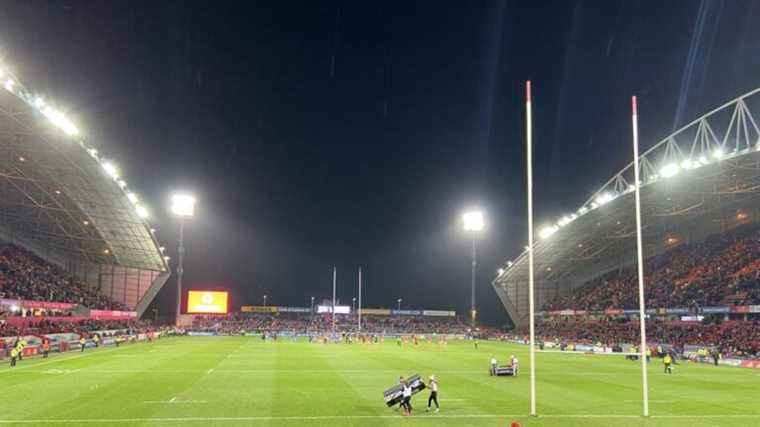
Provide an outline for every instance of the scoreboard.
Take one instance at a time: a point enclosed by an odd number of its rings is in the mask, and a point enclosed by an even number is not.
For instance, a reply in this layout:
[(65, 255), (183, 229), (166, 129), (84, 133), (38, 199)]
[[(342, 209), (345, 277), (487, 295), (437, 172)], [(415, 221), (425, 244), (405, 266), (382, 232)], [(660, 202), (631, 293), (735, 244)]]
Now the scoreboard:
[(228, 311), (228, 292), (222, 291), (209, 291), (189, 290), (187, 296), (187, 312), (191, 314), (226, 314)]

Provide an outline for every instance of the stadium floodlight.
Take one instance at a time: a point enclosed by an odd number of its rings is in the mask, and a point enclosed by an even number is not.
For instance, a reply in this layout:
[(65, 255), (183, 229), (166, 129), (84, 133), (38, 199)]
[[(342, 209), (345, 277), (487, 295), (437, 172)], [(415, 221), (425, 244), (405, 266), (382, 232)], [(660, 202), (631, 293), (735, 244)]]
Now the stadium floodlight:
[(463, 221), (464, 230), (468, 232), (472, 232), (472, 249), (471, 254), (472, 260), (471, 283), (471, 305), (470, 309), (471, 315), (471, 324), (473, 328), (475, 325), (475, 316), (476, 310), (475, 295), (476, 263), (476, 246), (477, 236), (484, 228), (484, 216), (481, 210), (472, 210), (464, 213), (462, 217)]
[(674, 176), (680, 172), (680, 168), (678, 164), (674, 163), (670, 163), (663, 166), (660, 170), (660, 175), (661, 175), (665, 178), (669, 178), (673, 176)]
[(44, 116), (52, 123), (57, 127), (64, 131), (67, 135), (72, 136), (77, 135), (79, 132), (78, 128), (61, 112), (49, 106), (45, 106), (41, 111)]
[(502, 268), (499, 268), (497, 271), (497, 273), (500, 277), (503, 274), (505, 270)]
[(605, 192), (596, 197), (595, 201), (598, 206), (604, 205), (605, 204), (613, 200), (614, 200), (615, 196), (609, 192)]
[(138, 198), (136, 194), (132, 192), (128, 193), (127, 192), (127, 197), (133, 204), (137, 204), (138, 202)]
[(175, 323), (179, 326), (181, 311), (182, 291), (183, 263), (184, 254), (185, 250), (184, 245), (184, 227), (185, 219), (194, 216), (194, 208), (196, 200), (194, 196), (182, 193), (178, 193), (171, 196), (171, 212), (179, 217), (180, 227), (178, 250), (177, 286), (177, 302)]
[(108, 161), (106, 161), (102, 163), (102, 167), (107, 174), (112, 178), (114, 179), (118, 179), (119, 177), (119, 172), (117, 167), (112, 163)]
[(194, 208), (196, 201), (195, 197), (191, 195), (185, 194), (174, 194), (171, 199), (171, 211), (176, 215), (182, 217), (192, 217), (194, 214)]
[(137, 215), (141, 218), (144, 219), (148, 218), (149, 214), (148, 210), (143, 206), (139, 205), (135, 207)]
[(401, 310), (401, 304), (403, 300), (401, 299), (403, 298), (398, 298), (397, 301), (397, 306), (398, 310)]
[(467, 212), (463, 215), (464, 231), (480, 231), (484, 229), (484, 218), (482, 212), (477, 210)]
[(723, 149), (719, 147), (720, 148), (716, 148), (712, 153), (712, 156), (717, 159), (721, 159), (724, 155), (724, 153)]
[(13, 80), (11, 79), (7, 79), (4, 84), (5, 89), (11, 92), (13, 91), (14, 85), (15, 84)]
[(556, 226), (549, 226), (542, 228), (539, 232), (539, 236), (541, 239), (545, 239), (549, 237), (555, 233), (558, 229), (558, 227)]

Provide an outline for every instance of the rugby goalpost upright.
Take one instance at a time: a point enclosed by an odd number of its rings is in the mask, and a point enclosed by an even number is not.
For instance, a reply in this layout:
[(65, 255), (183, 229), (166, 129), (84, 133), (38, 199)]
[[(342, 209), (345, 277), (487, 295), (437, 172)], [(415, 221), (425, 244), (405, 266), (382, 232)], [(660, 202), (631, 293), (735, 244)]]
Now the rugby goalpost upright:
[(534, 269), (533, 246), (533, 205), (532, 158), (532, 119), (531, 96), (531, 81), (526, 81), (526, 130), (527, 174), (527, 195), (528, 217), (528, 243), (529, 277), (529, 314), (530, 368), (530, 416), (536, 416), (535, 366), (535, 330), (534, 307)]
[(634, 95), (631, 100), (632, 104), (632, 125), (633, 139), (635, 204), (636, 229), (637, 247), (637, 266), (639, 305), (640, 345), (639, 357), (641, 361), (642, 369), (643, 409), (643, 414), (645, 417), (649, 416), (648, 385), (646, 353), (647, 349), (645, 318), (644, 284), (643, 267), (642, 233), (641, 231), (640, 174), (638, 132), (637, 98)]

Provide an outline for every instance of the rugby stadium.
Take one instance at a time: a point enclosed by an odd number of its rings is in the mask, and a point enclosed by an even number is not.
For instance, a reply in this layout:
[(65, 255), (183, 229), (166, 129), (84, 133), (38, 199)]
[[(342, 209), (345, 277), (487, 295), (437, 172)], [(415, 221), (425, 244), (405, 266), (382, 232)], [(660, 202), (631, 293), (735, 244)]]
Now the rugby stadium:
[[(267, 91), (243, 91), (257, 73), (241, 69), (236, 56), (232, 73), (215, 70), (224, 53), (192, 29), (193, 36), (181, 41), (173, 30), (195, 21), (167, 6), (171, 19), (156, 32), (170, 45), (166, 52), (150, 40), (142, 15), (115, 10), (120, 19), (91, 20), (100, 23), (127, 22), (130, 43), (104, 42), (121, 62), (140, 49), (133, 33), (140, 33), (157, 63), (167, 55), (181, 65), (151, 76), (172, 89), (141, 94), (173, 128), (188, 127), (213, 108), (213, 131), (177, 145), (196, 154), (182, 158), (197, 166), (212, 152), (223, 160), (191, 172), (218, 181), (205, 195), (216, 202), (216, 222), (208, 215), (188, 259), (195, 277), (183, 269), (185, 232), (194, 232), (194, 196), (184, 192), (170, 211), (180, 218), (176, 261), (168, 256), (176, 242), (160, 242), (154, 225), (162, 216), (130, 183), (109, 151), (110, 141), (92, 141), (67, 110), (0, 63), (0, 383), (0, 426), (694, 426), (749, 426), (760, 420), (757, 398), (760, 387), (760, 154), (760, 87), (723, 103), (658, 141), (645, 141), (638, 165), (627, 164), (580, 205), (535, 228), (536, 241), (486, 279), (479, 277), (477, 254), (490, 250), (477, 233), (505, 219), (476, 210), (467, 212), (457, 244), (425, 229), (424, 238), (396, 240), (394, 232), (408, 234), (414, 223), (370, 228), (377, 216), (395, 217), (394, 194), (381, 195), (362, 217), (357, 200), (347, 201), (362, 227), (344, 223), (336, 190), (350, 180), (361, 182), (356, 193), (371, 199), (359, 174), (378, 174), (381, 185), (409, 191), (409, 181), (389, 181), (387, 158), (377, 170), (357, 168), (346, 175), (329, 170), (346, 158), (327, 159), (348, 150), (341, 140), (336, 146), (306, 148), (274, 130), (277, 115), (288, 116), (287, 127), (301, 127), (312, 133), (333, 117), (314, 114), (341, 86), (340, 36), (342, 6), (337, 9), (327, 83), (310, 81), (290, 60), (273, 74), (298, 81), (292, 88), (263, 72)], [(335, 264), (323, 268), (332, 272), (332, 288), (315, 272), (305, 284), (297, 273), (341, 252), (358, 274), (339, 289)], [(419, 266), (399, 270), (406, 283), (395, 287), (378, 279), (367, 292), (367, 270), (396, 269), (410, 254), (420, 258)], [(295, 170), (302, 160), (334, 186), (315, 185), (309, 194)], [(470, 286), (461, 286), (458, 270), (441, 268), (466, 240), (468, 258), (462, 262)], [(393, 96), (383, 95), (379, 133), (395, 131)], [(180, 95), (199, 114), (171, 113), (161, 95)], [(371, 244), (350, 240), (364, 237), (392, 254), (380, 261), (359, 253)], [(261, 224), (288, 224), (286, 214), (271, 207), (296, 206), (298, 221), (274, 232)], [(636, 193), (640, 194), (643, 263), (637, 261)], [(335, 229), (346, 227), (349, 256), (332, 245)], [(232, 84), (235, 97), (217, 96), (218, 85), (244, 74), (244, 83)], [(390, 49), (384, 46), (382, 80), (391, 95)], [(492, 302), (504, 327), (478, 315)], [(272, 196), (276, 203), (244, 204), (248, 194)], [(263, 166), (251, 159), (273, 149), (278, 160)], [(299, 91), (321, 104), (291, 104)], [(103, 75), (147, 86), (141, 76)], [(233, 129), (249, 144), (216, 141), (231, 137)], [(434, 286), (423, 283), (431, 265), (436, 265)], [(256, 274), (270, 265), (284, 278)], [(236, 101), (246, 105), (243, 118), (235, 122)], [(362, 122), (338, 107), (340, 120)], [(298, 160), (282, 146), (291, 143), (300, 150)], [(266, 111), (253, 113), (252, 92)], [(478, 280), (489, 293), (475, 301)], [(499, 263), (508, 256), (504, 246), (498, 246)], [(253, 214), (273, 221), (254, 224)], [(529, 284), (535, 283), (535, 299), (529, 300)], [(635, 165), (642, 171), (639, 183), (633, 178)], [(249, 175), (234, 174), (241, 162)], [(203, 22), (214, 15), (201, 7)], [(644, 325), (648, 345), (640, 347)], [(307, 120), (293, 112), (308, 109)]]

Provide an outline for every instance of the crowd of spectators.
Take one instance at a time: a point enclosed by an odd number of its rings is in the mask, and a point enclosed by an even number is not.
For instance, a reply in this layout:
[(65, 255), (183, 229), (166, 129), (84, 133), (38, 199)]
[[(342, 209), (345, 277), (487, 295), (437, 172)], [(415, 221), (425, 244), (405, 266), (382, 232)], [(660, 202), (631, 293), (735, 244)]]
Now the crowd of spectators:
[[(699, 244), (682, 244), (665, 253), (647, 260), (645, 267), (645, 298), (647, 307), (653, 308), (718, 306), (727, 304), (744, 305), (760, 304), (760, 229), (743, 227), (732, 232), (714, 236)], [(547, 305), (546, 310), (574, 309), (578, 310), (601, 311), (608, 308), (631, 309), (638, 307), (638, 293), (636, 272), (633, 266), (611, 272), (575, 290), (571, 293), (557, 297)]]
[[(760, 321), (728, 321), (708, 323), (658, 320), (650, 320), (646, 323), (648, 343), (657, 344), (668, 344), (680, 349), (687, 345), (703, 346), (715, 346), (722, 354), (743, 357), (760, 356)], [(612, 347), (625, 344), (635, 345), (640, 341), (638, 320), (616, 319), (596, 319), (569, 317), (543, 319), (536, 324), (536, 336), (545, 341), (569, 341), (574, 343), (591, 344), (600, 343), (605, 346)], [(521, 334), (527, 330), (520, 330)]]
[[(319, 334), (332, 331), (332, 316), (328, 314), (290, 313), (271, 314), (267, 313), (235, 313), (225, 316), (195, 317), (192, 329), (198, 331), (226, 333), (236, 333), (241, 331), (252, 332), (279, 332), (303, 334)], [(464, 334), (468, 332), (468, 326), (455, 317), (393, 316), (380, 316), (372, 315), (362, 317), (362, 332), (374, 334), (429, 334), (433, 333), (444, 334)], [(336, 319), (336, 332), (358, 332), (358, 320), (356, 315), (337, 314)]]
[(130, 310), (126, 305), (112, 300), (85, 283), (73, 278), (60, 268), (45, 261), (28, 251), (13, 245), (6, 245), (0, 252), (0, 298), (72, 303), (95, 309), (118, 310)]
[(88, 334), (94, 331), (130, 329), (135, 330), (141, 330), (149, 327), (146, 323), (136, 320), (106, 320), (86, 319), (78, 321), (55, 321), (42, 318), (38, 321), (32, 323), (22, 328), (4, 322), (0, 322), (0, 337), (11, 337), (23, 335), (41, 335), (61, 333), (65, 333)]

